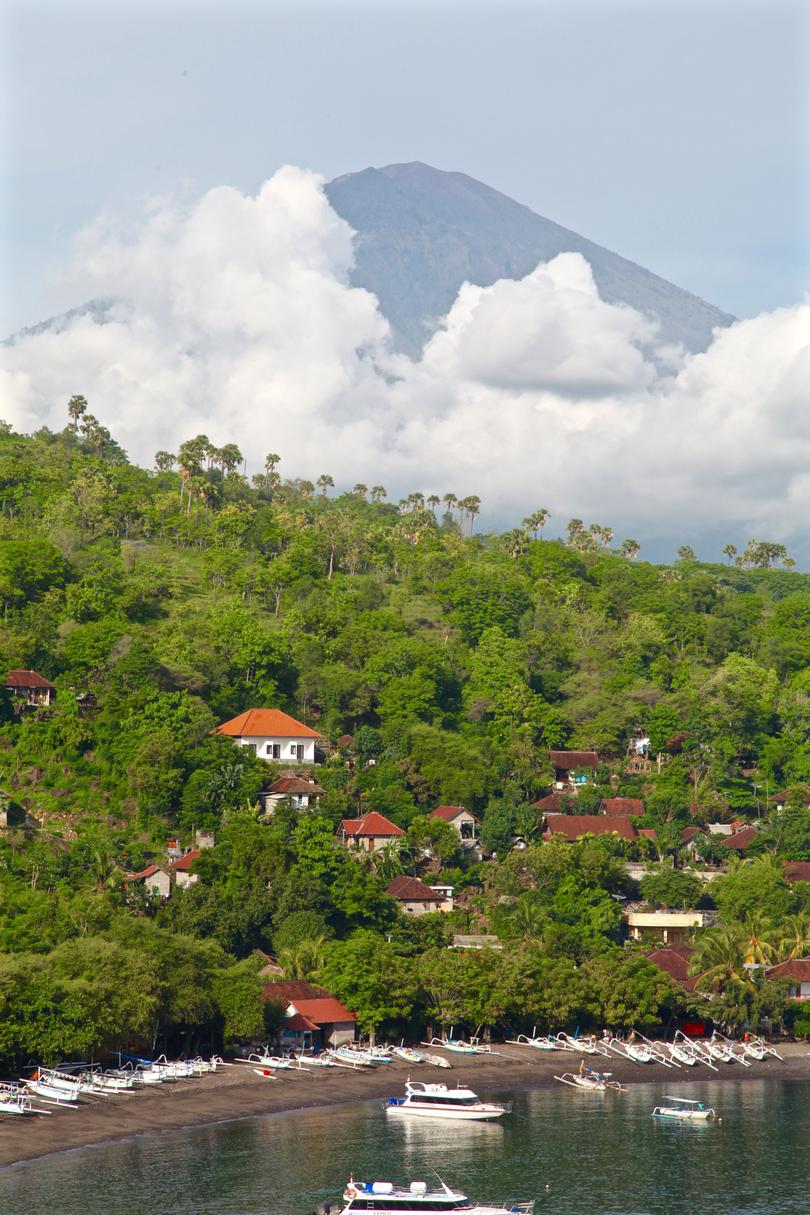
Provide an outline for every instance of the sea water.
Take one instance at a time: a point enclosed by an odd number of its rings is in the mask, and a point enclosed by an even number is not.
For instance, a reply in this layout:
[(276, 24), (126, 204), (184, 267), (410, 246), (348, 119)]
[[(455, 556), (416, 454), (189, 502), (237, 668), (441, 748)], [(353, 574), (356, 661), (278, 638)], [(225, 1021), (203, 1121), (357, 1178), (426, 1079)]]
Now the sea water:
[(348, 1177), (395, 1181), (434, 1180), (437, 1174), (475, 1199), (535, 1199), (537, 1215), (799, 1215), (810, 1212), (810, 1084), (801, 1081), (729, 1080), (677, 1085), (676, 1095), (695, 1097), (716, 1108), (721, 1121), (707, 1124), (660, 1122), (650, 1114), (667, 1090), (666, 1082), (633, 1084), (626, 1093), (591, 1093), (562, 1087), (530, 1093), (487, 1093), (488, 1097), (514, 1100), (514, 1112), (498, 1123), (466, 1123), (386, 1117), (380, 1101), (256, 1117), (79, 1150), (0, 1170), (0, 1213), (9, 1215), (308, 1215), (319, 1201), (337, 1201)]

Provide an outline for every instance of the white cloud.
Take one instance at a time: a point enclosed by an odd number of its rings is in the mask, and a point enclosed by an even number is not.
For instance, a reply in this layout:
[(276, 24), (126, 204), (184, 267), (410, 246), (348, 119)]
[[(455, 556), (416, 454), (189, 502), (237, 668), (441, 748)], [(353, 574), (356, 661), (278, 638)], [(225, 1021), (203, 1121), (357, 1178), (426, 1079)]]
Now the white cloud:
[(761, 315), (720, 332), (705, 355), (656, 348), (655, 326), (632, 309), (602, 302), (586, 262), (578, 254), (563, 254), (518, 282), (504, 280), (484, 289), (466, 284), (418, 363), (391, 353), (375, 297), (349, 285), (353, 234), (329, 206), (317, 176), (289, 167), (278, 172), (253, 198), (227, 188), (214, 189), (190, 208), (162, 203), (126, 232), (107, 219), (81, 235), (72, 272), (77, 298), (114, 297), (119, 300), (105, 325), (83, 316), (64, 329), (23, 337), (5, 351), (6, 373), (0, 384), (0, 414), (21, 430), (64, 424), (67, 398), (80, 391), (133, 457), (150, 464), (153, 453), (203, 430), (216, 442), (237, 441), (255, 469), (268, 449), (282, 453), (285, 473), (311, 477), (328, 470), (341, 484), (384, 482), (395, 497), (412, 489), (480, 494), (484, 521), (507, 526), (541, 504), (550, 507), (561, 530), (570, 514), (600, 521), (644, 541), (696, 541), (743, 540), (754, 534), (791, 541), (810, 514), (809, 307)]

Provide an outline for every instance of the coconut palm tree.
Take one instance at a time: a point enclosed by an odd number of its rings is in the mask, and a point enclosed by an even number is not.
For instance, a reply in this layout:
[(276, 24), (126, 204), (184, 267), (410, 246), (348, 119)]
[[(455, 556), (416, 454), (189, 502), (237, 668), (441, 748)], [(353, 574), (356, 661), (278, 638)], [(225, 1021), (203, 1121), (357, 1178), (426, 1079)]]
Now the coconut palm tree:
[(322, 935), (315, 938), (302, 940), (296, 945), (280, 950), (277, 956), (277, 961), (284, 971), (285, 979), (308, 980), (314, 977), (324, 964), (324, 947), (326, 938)]
[(777, 935), (770, 920), (760, 912), (750, 912), (742, 924), (748, 946), (747, 962), (759, 965), (767, 965), (775, 960)]
[(73, 395), (68, 402), (67, 411), (70, 420), (69, 425), (70, 429), (76, 432), (78, 428), (79, 419), (87, 412), (88, 407), (88, 403), (86, 399), (83, 395)]
[(774, 950), (777, 961), (783, 961), (806, 956), (810, 953), (810, 918), (805, 913), (787, 917), (779, 926), (779, 930), (774, 933), (776, 941)]
[(725, 990), (728, 986), (743, 985), (748, 982), (750, 977), (745, 966), (749, 942), (744, 930), (739, 927), (718, 926), (704, 931), (697, 938), (690, 966), (690, 974), (697, 976), (696, 985), (698, 990), (716, 992)]
[(738, 552), (737, 548), (734, 544), (730, 543), (722, 549), (723, 554), (726, 555), (730, 564)]

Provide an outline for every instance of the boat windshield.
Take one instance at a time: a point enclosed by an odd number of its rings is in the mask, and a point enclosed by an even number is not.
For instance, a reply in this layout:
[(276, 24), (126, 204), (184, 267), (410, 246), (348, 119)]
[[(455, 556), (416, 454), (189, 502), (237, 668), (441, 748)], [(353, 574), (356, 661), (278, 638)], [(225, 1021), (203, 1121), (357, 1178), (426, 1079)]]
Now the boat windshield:
[(405, 1215), (418, 1212), (430, 1212), (469, 1211), (473, 1209), (471, 1203), (465, 1198), (455, 1198), (451, 1196), (436, 1195), (415, 1196), (411, 1194), (391, 1194), (385, 1195), (377, 1194), (375, 1195), (363, 1195), (353, 1198), (346, 1209), (350, 1212), (361, 1211), (380, 1211), (384, 1209), (401, 1212)]
[(441, 1095), (416, 1092), (410, 1095), (409, 1100), (413, 1102), (445, 1105), (450, 1104), (468, 1106), (474, 1106), (480, 1103), (475, 1095), (467, 1096), (458, 1096), (451, 1091)]

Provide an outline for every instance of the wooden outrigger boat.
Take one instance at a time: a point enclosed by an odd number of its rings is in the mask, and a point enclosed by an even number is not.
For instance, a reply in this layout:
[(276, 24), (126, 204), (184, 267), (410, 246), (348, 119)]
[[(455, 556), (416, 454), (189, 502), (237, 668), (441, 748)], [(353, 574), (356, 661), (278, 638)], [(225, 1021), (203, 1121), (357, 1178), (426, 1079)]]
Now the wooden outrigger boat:
[(658, 1118), (691, 1121), (706, 1121), (717, 1116), (714, 1109), (705, 1107), (702, 1102), (694, 1100), (670, 1096), (665, 1096), (664, 1101), (672, 1104), (656, 1106), (652, 1112), (652, 1116)]
[(619, 1082), (611, 1079), (611, 1072), (601, 1073), (586, 1069), (578, 1073), (565, 1073), (554, 1077), (557, 1081), (573, 1087), (590, 1091), (614, 1091), (623, 1092), (627, 1091)]

